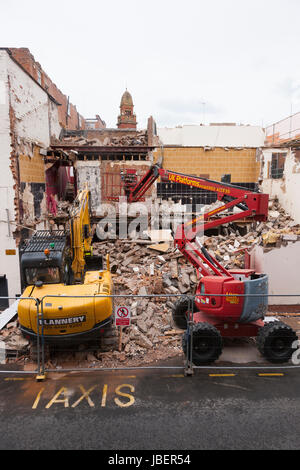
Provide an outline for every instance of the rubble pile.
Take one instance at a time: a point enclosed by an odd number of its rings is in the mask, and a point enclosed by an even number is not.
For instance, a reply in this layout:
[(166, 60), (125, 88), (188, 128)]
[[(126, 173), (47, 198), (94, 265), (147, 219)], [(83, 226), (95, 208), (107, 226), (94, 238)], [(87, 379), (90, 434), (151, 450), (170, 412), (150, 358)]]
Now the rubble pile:
[(66, 201), (56, 201), (57, 206), (56, 211), (57, 209), (56, 216), (57, 217), (62, 217), (67, 218), (69, 217), (69, 213), (71, 206), (70, 202)]
[(250, 225), (245, 234), (241, 235), (243, 231), (244, 227), (240, 228), (238, 223), (229, 225), (228, 227), (222, 228), (222, 234), (216, 236), (204, 237), (204, 244), (208, 249), (226, 269), (244, 268), (244, 254), (246, 249), (249, 253), (255, 245), (260, 245), (264, 247), (264, 252), (274, 248), (286, 245), (290, 242), (294, 242), (300, 239), (300, 225), (295, 222), (284, 210), (276, 199), (269, 203), (268, 222), (256, 222)]
[[(125, 354), (121, 353), (120, 357), (124, 360), (132, 358), (147, 356), (149, 360), (157, 347), (161, 352), (164, 345), (170, 346), (160, 356), (165, 358), (169, 355), (182, 354), (181, 343), (181, 331), (176, 329), (173, 323), (171, 311), (174, 303), (180, 295), (195, 293), (197, 282), (196, 270), (187, 261), (180, 252), (171, 245), (166, 252), (159, 253), (159, 247), (164, 244), (157, 244), (155, 249), (149, 247), (145, 241), (133, 241), (129, 242), (118, 240), (114, 242), (100, 242), (94, 244), (94, 253), (101, 255), (110, 254), (111, 266), (115, 266), (116, 272), (114, 279), (115, 294), (139, 295), (174, 295), (168, 299), (156, 297), (152, 298), (137, 297), (135, 301), (131, 303), (132, 321), (132, 326), (124, 331), (122, 338), (122, 350)], [(235, 224), (231, 224), (223, 229), (223, 233), (216, 236), (204, 236), (202, 242), (208, 250), (225, 268), (230, 269), (244, 268), (245, 250), (251, 250), (254, 245), (261, 245), (269, 249), (300, 239), (300, 225), (296, 224), (292, 219), (280, 206), (277, 200), (270, 202), (269, 218), (267, 222), (253, 223), (248, 230)], [(117, 304), (126, 304), (126, 298), (120, 298)], [(116, 358), (119, 353), (114, 352)]]
[(106, 133), (103, 139), (96, 138), (90, 139), (82, 136), (75, 138), (71, 136), (64, 136), (60, 142), (61, 143), (73, 145), (75, 144), (83, 146), (139, 146), (147, 146), (147, 136), (144, 131), (135, 131), (133, 135), (123, 135), (117, 136), (115, 132), (113, 136)]
[[(114, 327), (106, 332), (99, 347), (91, 351), (84, 345), (74, 354), (68, 356), (69, 359), (78, 361), (78, 366), (99, 367), (114, 367), (120, 365), (134, 366), (183, 355), (181, 344), (182, 331), (175, 327), (172, 317), (172, 308), (177, 299), (182, 295), (195, 293), (197, 282), (196, 270), (174, 246), (172, 242), (155, 242), (148, 240), (117, 240), (102, 240), (93, 244), (93, 255), (102, 255), (104, 260), (110, 254), (110, 264), (113, 275), (114, 294), (125, 296), (114, 299), (114, 305), (131, 305), (131, 326), (123, 328), (121, 333)], [(227, 269), (244, 268), (244, 250), (259, 244), (268, 250), (300, 239), (300, 226), (291, 219), (275, 200), (270, 203), (269, 218), (267, 222), (256, 222), (247, 227), (237, 224), (231, 224), (221, 228), (219, 236), (203, 236), (202, 242), (211, 254)], [(17, 321), (13, 321), (0, 331), (0, 339), (6, 343), (6, 350), (15, 351), (15, 358), (25, 357), (28, 361), (29, 343), (21, 334)], [(54, 360), (53, 365), (58, 366)]]
[[(115, 242), (99, 242), (93, 244), (93, 253), (105, 257), (108, 252), (110, 256), (111, 269), (116, 272), (113, 276), (114, 294), (126, 296), (115, 299), (115, 304), (122, 305), (130, 305), (132, 325), (122, 331), (120, 354), (115, 351), (115, 358), (132, 363), (131, 359), (141, 359), (145, 362), (182, 355), (181, 340), (181, 330), (176, 330), (172, 318), (172, 308), (174, 303), (180, 295), (194, 292), (197, 281), (195, 270), (172, 245), (166, 250), (166, 243), (160, 243), (153, 245), (142, 240), (133, 242), (129, 241), (116, 240)], [(104, 339), (104, 345), (111, 349), (117, 348), (117, 339), (115, 335)], [(128, 296), (137, 295), (133, 299)]]
[(13, 359), (13, 360), (17, 359), (18, 360), (22, 357), (28, 355), (29, 349), (29, 341), (24, 338), (19, 328), (18, 321), (16, 320), (7, 324), (5, 328), (0, 331), (0, 341), (3, 341), (5, 344), (6, 356)]

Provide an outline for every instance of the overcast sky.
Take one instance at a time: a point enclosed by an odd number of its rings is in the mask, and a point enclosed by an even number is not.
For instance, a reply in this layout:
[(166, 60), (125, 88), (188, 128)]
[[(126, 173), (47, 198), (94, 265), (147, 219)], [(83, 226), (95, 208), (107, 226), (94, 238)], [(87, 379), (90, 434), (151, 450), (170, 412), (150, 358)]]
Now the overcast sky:
[(126, 86), (133, 97), (139, 128), (145, 128), (148, 116), (153, 115), (159, 127), (216, 122), (233, 122), (265, 126), (300, 110), (300, 0), (104, 0), (1, 0), (0, 47), (28, 47), (47, 74), (85, 117), (93, 117), (98, 113), (110, 128), (116, 126), (121, 96)]

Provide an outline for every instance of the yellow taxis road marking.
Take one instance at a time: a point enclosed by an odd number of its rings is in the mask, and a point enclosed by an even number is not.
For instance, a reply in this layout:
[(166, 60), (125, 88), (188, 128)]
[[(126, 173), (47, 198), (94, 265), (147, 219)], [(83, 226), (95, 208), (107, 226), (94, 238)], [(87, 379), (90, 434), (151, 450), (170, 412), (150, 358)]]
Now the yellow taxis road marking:
[(32, 409), (36, 409), (39, 403), (41, 395), (45, 388), (43, 387), (39, 392), (32, 407)]
[(282, 373), (260, 373), (257, 375), (262, 376), (284, 376), (284, 374)]
[(72, 408), (74, 408), (85, 398), (88, 402), (91, 407), (93, 407), (95, 406), (93, 401), (91, 399), (89, 395), (96, 387), (96, 385), (92, 387), (87, 391), (86, 392), (84, 388), (81, 384), (79, 387), (82, 393), (82, 395), (72, 406)]
[(107, 391), (108, 387), (107, 384), (104, 384), (103, 388), (102, 397), (101, 407), (105, 407), (106, 405)]
[[(121, 384), (115, 388), (114, 392), (117, 397), (114, 397), (114, 402), (120, 407), (129, 407), (135, 403), (135, 399), (133, 395), (132, 395), (135, 391), (135, 387), (130, 384)], [(60, 388), (45, 406), (46, 410), (50, 408), (55, 404), (63, 404), (64, 408), (69, 408), (70, 406), (69, 398), (72, 393), (69, 393), (68, 388), (64, 386)], [(87, 390), (81, 385), (79, 385), (81, 395), (71, 406), (71, 408), (75, 408), (85, 399), (88, 403), (90, 407), (95, 407), (95, 403), (93, 401), (90, 396), (91, 392), (98, 386), (96, 385), (92, 386)], [(106, 407), (108, 388), (108, 384), (104, 384), (102, 391), (101, 407)], [(32, 409), (36, 409), (40, 402), (42, 394), (46, 387), (42, 387), (39, 391), (36, 397), (32, 406)], [(120, 399), (119, 397), (125, 397), (126, 401)], [(128, 388), (130, 393), (128, 393)]]
[(114, 375), (114, 378), (136, 378), (136, 375)]
[(30, 380), (30, 378), (14, 378), (8, 377), (3, 380), (8, 381), (17, 381)]
[(230, 373), (226, 374), (209, 374), (210, 377), (232, 377), (236, 376), (236, 374)]
[(3, 380), (6, 380), (8, 382), (9, 380), (13, 381), (18, 380), (29, 380), (24, 378), (24, 377), (7, 377)]
[[(45, 407), (47, 409), (51, 407), (54, 403), (64, 403), (64, 408), (69, 407), (69, 400), (67, 396), (67, 388), (65, 387), (61, 387), (59, 390), (49, 402)], [(62, 393), (64, 396), (64, 398), (58, 400), (58, 398)]]
[(181, 377), (179, 378), (184, 377), (185, 377), (184, 374), (175, 374), (171, 375), (168, 375), (164, 377), (167, 378), (176, 378)]
[(135, 390), (135, 387), (129, 384), (123, 384), (121, 385), (115, 389), (115, 393), (121, 396), (123, 396), (129, 398), (129, 401), (124, 403), (125, 402), (120, 401), (119, 398), (115, 398), (114, 400), (117, 405), (121, 407), (128, 407), (132, 405), (135, 401), (134, 396), (126, 393), (121, 392), (120, 389), (124, 387), (128, 387), (132, 394)]

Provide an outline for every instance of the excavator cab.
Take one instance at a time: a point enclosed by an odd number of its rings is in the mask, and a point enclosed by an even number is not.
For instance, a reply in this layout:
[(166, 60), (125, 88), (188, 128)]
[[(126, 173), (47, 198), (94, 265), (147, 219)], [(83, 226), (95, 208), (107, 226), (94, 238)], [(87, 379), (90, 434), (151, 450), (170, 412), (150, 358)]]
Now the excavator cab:
[(67, 237), (64, 231), (37, 231), (30, 240), (25, 241), (20, 250), (20, 257), (21, 277), (22, 289), (30, 285), (36, 285), (36, 283), (49, 284), (61, 283), (70, 284), (70, 260), (68, 254)]

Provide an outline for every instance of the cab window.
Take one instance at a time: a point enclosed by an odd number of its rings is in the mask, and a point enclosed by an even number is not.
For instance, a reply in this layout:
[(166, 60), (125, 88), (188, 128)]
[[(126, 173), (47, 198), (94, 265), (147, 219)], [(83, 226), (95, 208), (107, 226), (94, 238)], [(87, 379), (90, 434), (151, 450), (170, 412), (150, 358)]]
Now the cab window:
[(60, 281), (60, 275), (59, 268), (57, 267), (41, 267), (39, 268), (27, 268), (25, 269), (25, 273), (26, 283), (29, 285), (34, 284), (38, 281), (42, 281), (42, 282), (47, 284), (52, 283), (59, 283)]

